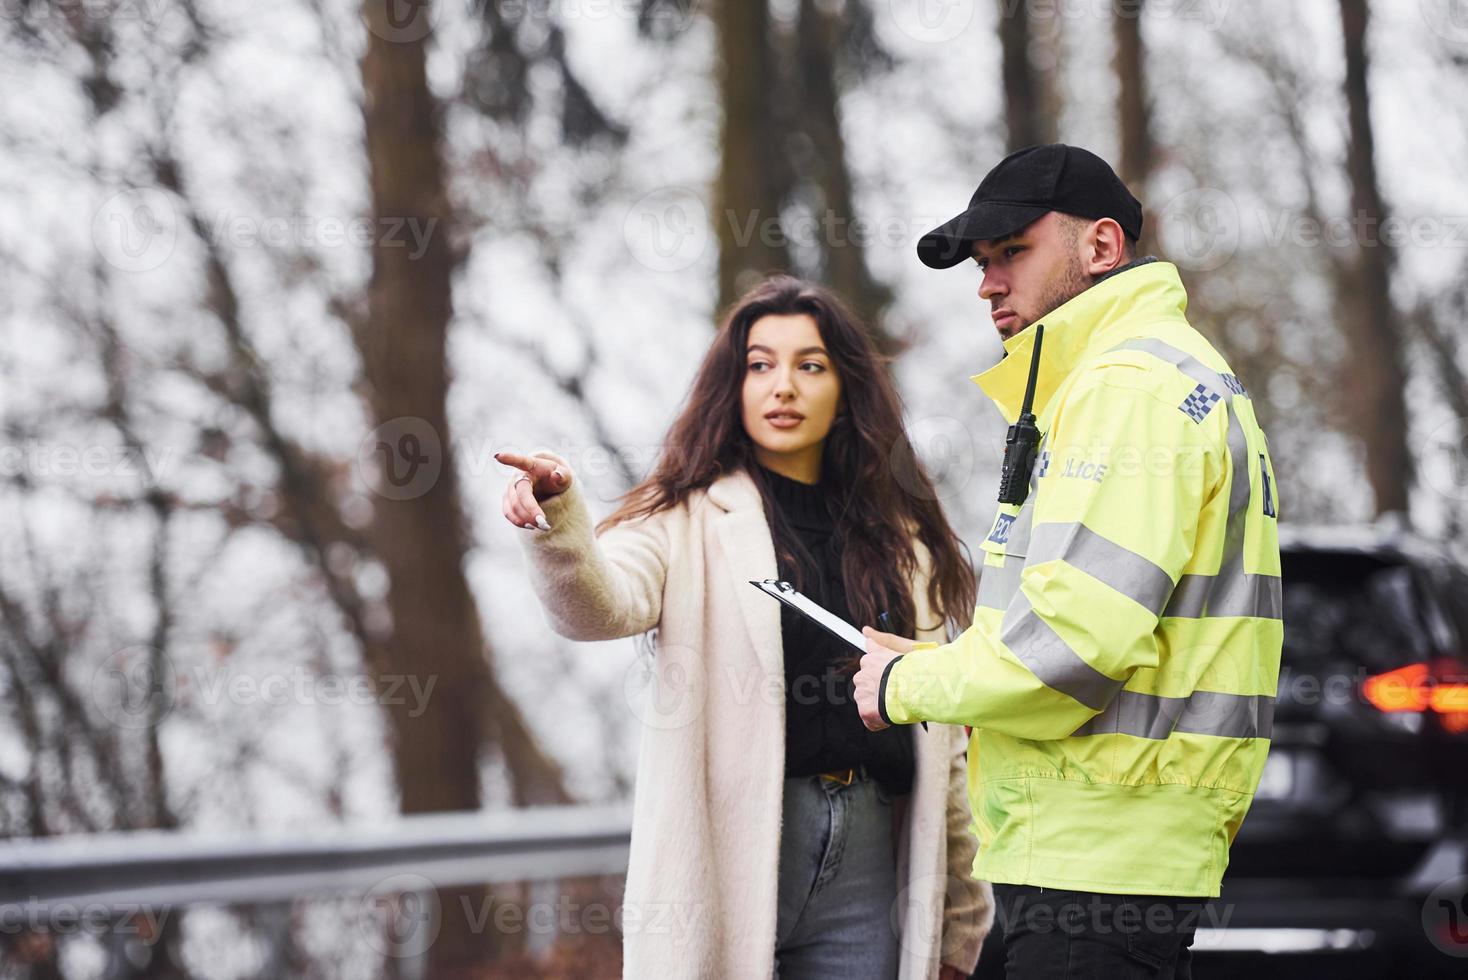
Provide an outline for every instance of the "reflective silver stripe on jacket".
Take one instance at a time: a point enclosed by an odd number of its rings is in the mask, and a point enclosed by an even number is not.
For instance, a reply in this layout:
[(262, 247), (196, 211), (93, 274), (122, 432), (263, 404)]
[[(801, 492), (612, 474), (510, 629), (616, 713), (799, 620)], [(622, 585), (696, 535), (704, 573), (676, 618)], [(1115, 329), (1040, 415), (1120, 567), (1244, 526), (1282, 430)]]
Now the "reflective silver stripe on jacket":
[(1219, 576), (1183, 575), (1163, 613), (1164, 616), (1185, 618), (1220, 617), (1251, 617), (1282, 620), (1282, 595), (1281, 582), (1279, 576), (1244, 573), (1235, 569)]
[(1165, 739), (1175, 732), (1234, 738), (1270, 738), (1275, 698), (1265, 695), (1238, 695), (1198, 690), (1186, 698), (1167, 697), (1122, 690), (1103, 711), (1078, 728), (1070, 737), (1080, 737), (1103, 734), (1122, 734), (1151, 739)]
[(1146, 558), (1100, 535), (1079, 522), (1065, 523), (1042, 523), (1033, 529), (1026, 564), (1033, 565), (1053, 560), (1062, 560), (1146, 608), (1155, 616), (1160, 614), (1173, 591), (1173, 580), (1164, 570)]
[(1106, 707), (1125, 682), (1111, 678), (1096, 670), (1079, 655), (1046, 623), (1033, 611), (1027, 598), (1020, 591), (1009, 606), (1001, 625), (1000, 641), (1046, 686), (1098, 711)]
[(979, 607), (1000, 610), (1005, 610), (1018, 590), (1025, 559), (1020, 556), (1006, 556), (1002, 567), (998, 566), (984, 565), (980, 568), (977, 603)]
[(1150, 354), (1175, 366), (1185, 375), (1219, 396), (1228, 414), (1227, 441), (1231, 463), (1228, 513), (1219, 573), (1215, 576), (1184, 575), (1162, 615), (1183, 618), (1238, 616), (1277, 619), (1282, 617), (1281, 584), (1277, 576), (1251, 574), (1243, 571), (1243, 549), (1250, 490), (1247, 441), (1233, 404), (1236, 387), (1227, 383), (1220, 373), (1208, 367), (1191, 354), (1154, 338), (1141, 338), (1124, 342), (1110, 350), (1135, 350)]

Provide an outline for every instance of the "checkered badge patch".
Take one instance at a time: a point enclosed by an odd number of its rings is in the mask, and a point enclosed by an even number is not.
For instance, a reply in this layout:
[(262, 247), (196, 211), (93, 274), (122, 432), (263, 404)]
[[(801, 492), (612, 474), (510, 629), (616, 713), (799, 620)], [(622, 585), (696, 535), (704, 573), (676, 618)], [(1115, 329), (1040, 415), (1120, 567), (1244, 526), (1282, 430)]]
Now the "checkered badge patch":
[(1220, 394), (1209, 391), (1203, 384), (1199, 384), (1188, 396), (1179, 407), (1182, 412), (1190, 417), (1196, 423), (1201, 423), (1207, 416), (1213, 407), (1220, 399)]

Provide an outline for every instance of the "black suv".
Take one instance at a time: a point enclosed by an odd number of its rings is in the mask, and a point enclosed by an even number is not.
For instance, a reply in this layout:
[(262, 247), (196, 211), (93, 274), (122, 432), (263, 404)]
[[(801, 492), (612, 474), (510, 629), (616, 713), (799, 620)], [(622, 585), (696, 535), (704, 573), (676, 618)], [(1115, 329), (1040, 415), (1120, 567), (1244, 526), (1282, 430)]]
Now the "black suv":
[[(1234, 844), (1221, 893), (1195, 938), (1196, 976), (1376, 978), (1468, 976), (1468, 772), (1468, 572), (1444, 550), (1408, 535), (1375, 529), (1281, 528), (1284, 646), (1270, 755), (1254, 802)], [(1003, 947), (997, 922), (974, 977), (1003, 978)]]
[(1257, 974), (1277, 962), (1293, 975), (1411, 977), (1468, 975), (1468, 960), (1445, 952), (1468, 953), (1468, 702), (1468, 573), (1442, 549), (1405, 534), (1373, 529), (1282, 529), (1284, 648), (1270, 755), (1253, 805), (1235, 841), (1219, 901), (1219, 914), (1231, 913), (1223, 928), (1200, 934), (1195, 944), (1199, 965), (1229, 959)]

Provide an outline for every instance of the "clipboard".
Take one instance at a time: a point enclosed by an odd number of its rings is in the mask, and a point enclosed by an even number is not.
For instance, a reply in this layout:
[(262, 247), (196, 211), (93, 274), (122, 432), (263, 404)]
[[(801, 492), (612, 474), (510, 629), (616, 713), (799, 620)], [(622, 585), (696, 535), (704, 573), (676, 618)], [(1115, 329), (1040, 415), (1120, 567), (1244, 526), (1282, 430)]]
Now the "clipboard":
[(854, 647), (861, 653), (866, 654), (865, 638), (859, 629), (840, 617), (832, 613), (797, 590), (790, 583), (773, 579), (760, 581), (750, 580), (750, 584), (797, 611), (832, 635)]
[[(854, 647), (862, 653), (866, 653), (865, 638), (859, 629), (840, 617), (834, 614), (798, 591), (790, 583), (774, 579), (767, 579), (762, 581), (750, 580), (750, 584), (794, 609), (832, 635)], [(938, 645), (930, 642), (920, 642), (914, 646), (913, 650), (934, 648)], [(925, 731), (928, 727), (928, 722), (924, 720), (919, 723)]]

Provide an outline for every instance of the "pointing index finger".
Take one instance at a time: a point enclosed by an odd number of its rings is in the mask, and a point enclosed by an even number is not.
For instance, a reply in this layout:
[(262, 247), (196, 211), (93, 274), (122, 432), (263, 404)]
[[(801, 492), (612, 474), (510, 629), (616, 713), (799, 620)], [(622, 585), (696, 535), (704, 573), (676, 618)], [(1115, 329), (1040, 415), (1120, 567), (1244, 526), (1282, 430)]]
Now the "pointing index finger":
[(522, 470), (533, 475), (547, 475), (556, 468), (554, 461), (538, 457), (529, 456), (503, 451), (494, 454), (494, 458), (500, 462)]

